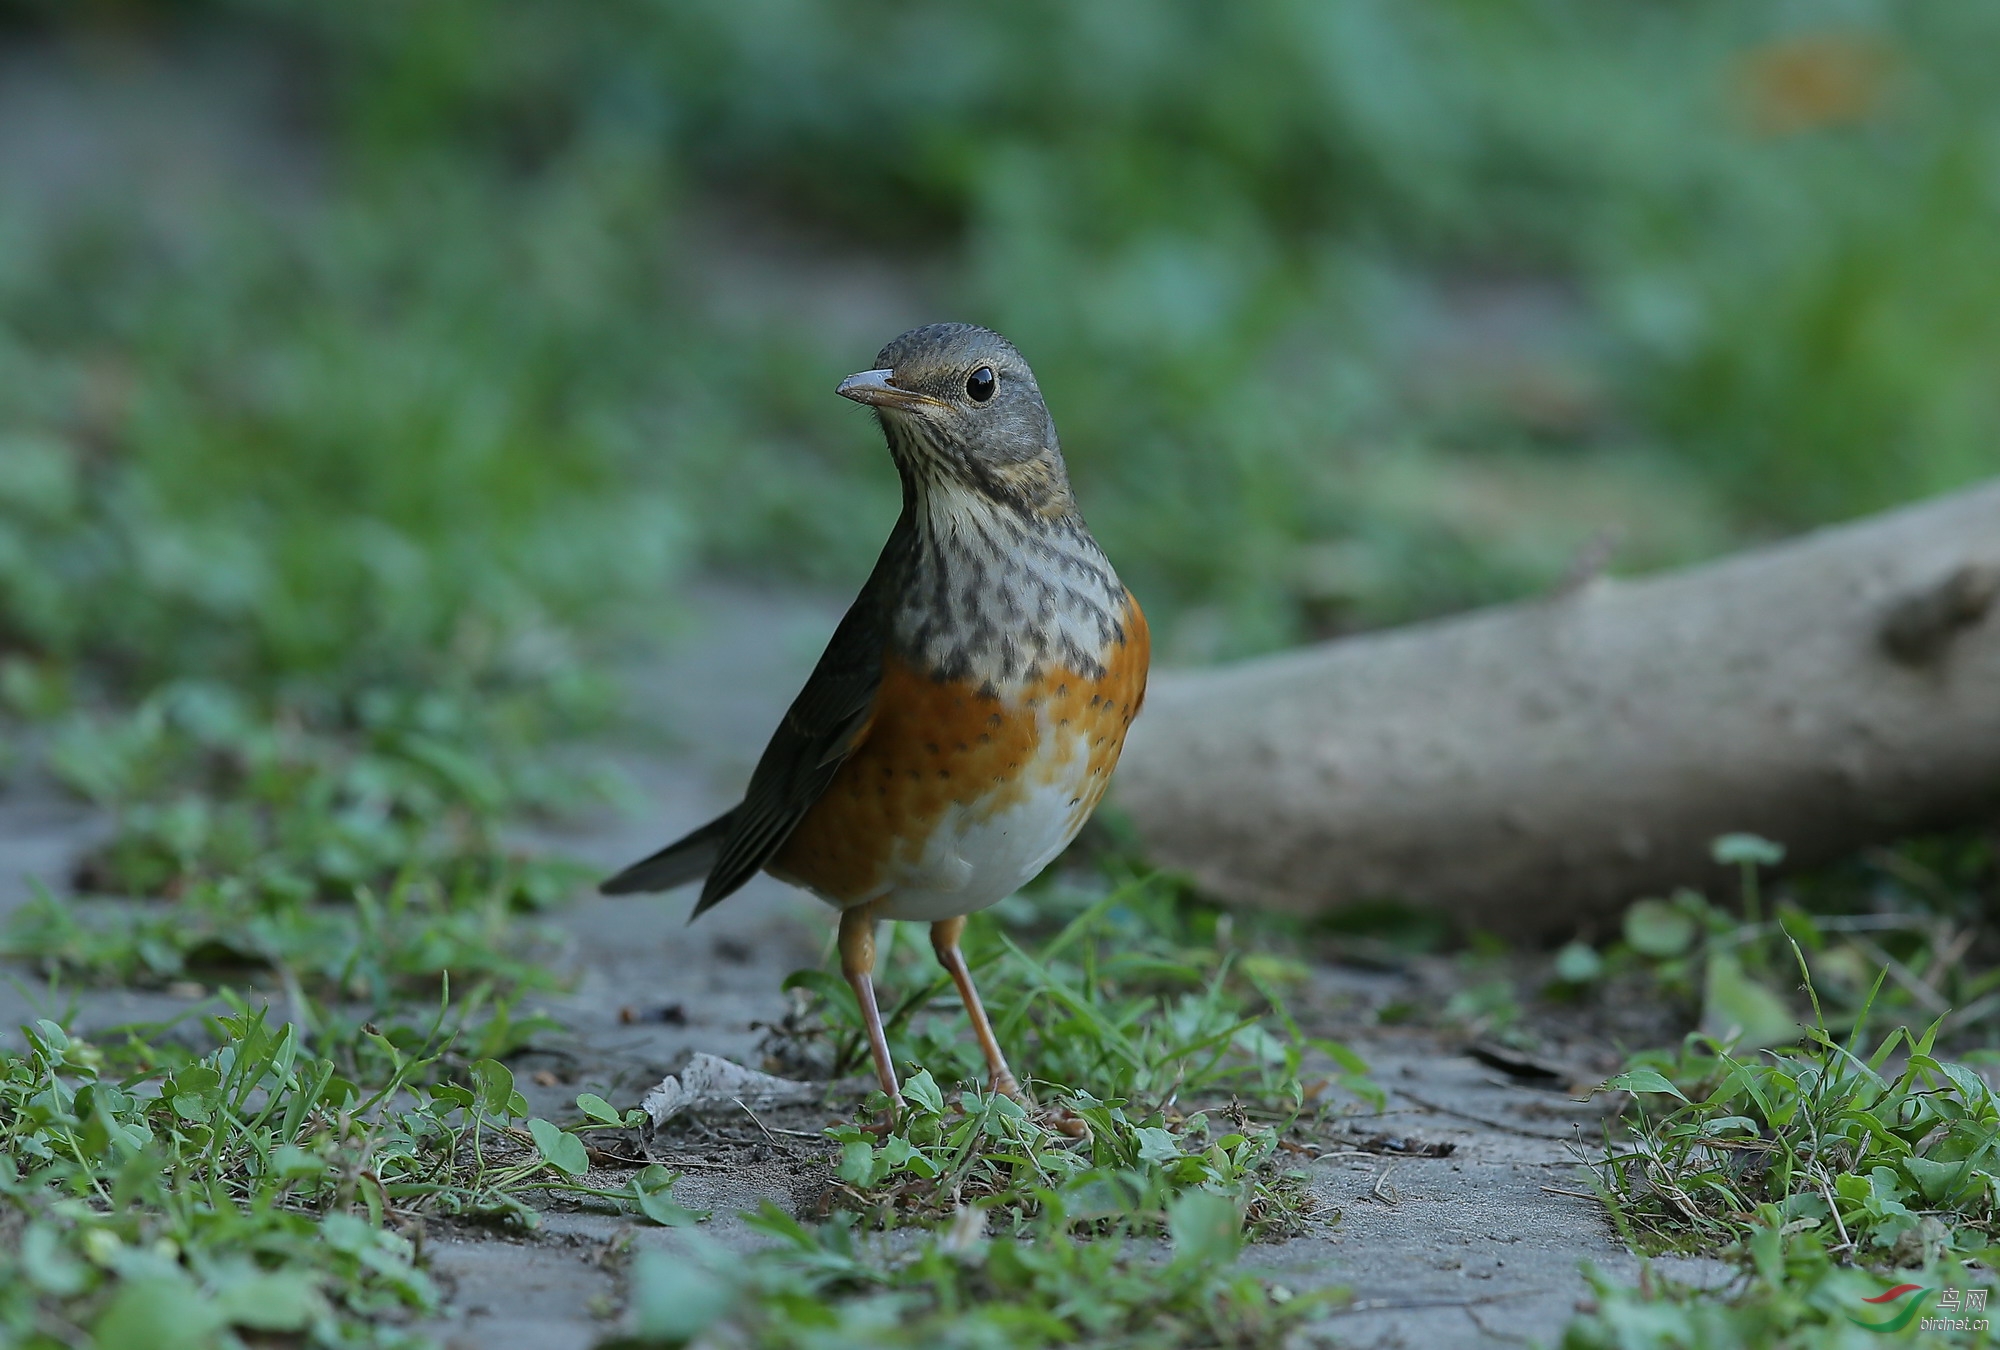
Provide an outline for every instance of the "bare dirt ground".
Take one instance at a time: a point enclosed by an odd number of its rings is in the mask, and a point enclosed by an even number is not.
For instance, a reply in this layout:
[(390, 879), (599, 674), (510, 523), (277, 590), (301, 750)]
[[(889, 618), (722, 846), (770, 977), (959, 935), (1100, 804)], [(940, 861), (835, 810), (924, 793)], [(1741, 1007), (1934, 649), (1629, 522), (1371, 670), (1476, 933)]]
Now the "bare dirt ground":
[[(1304, 1236), (1252, 1249), (1248, 1259), (1297, 1288), (1346, 1285), (1355, 1301), (1323, 1326), (1342, 1345), (1440, 1347), (1552, 1343), (1586, 1287), (1580, 1261), (1631, 1280), (1639, 1263), (1617, 1243), (1577, 1164), (1602, 1129), (1598, 1106), (1571, 1100), (1567, 1084), (1535, 1085), (1469, 1055), (1461, 1036), (1381, 1025), (1374, 1011), (1397, 1001), (1436, 1005), (1438, 975), (1321, 965), (1306, 999), (1319, 1033), (1340, 1036), (1368, 1060), (1390, 1097), (1388, 1109), (1329, 1124), (1310, 1168), (1319, 1217)], [(761, 878), (694, 928), (686, 925), (687, 897), (580, 900), (557, 917), (569, 940), (570, 991), (540, 1003), (570, 1030), (515, 1066), (537, 1112), (565, 1119), (576, 1093), (590, 1089), (625, 1108), (696, 1049), (757, 1065), (762, 1024), (783, 1016), (782, 976), (821, 957), (831, 923), (816, 901)], [(716, 586), (696, 594), (697, 620), (670, 661), (631, 680), (633, 707), (657, 734), (603, 750), (633, 774), (648, 805), (642, 813), (608, 812), (546, 843), (610, 870), (726, 806), (838, 615), (828, 603)], [(432, 1269), (451, 1292), (448, 1316), (431, 1329), (448, 1345), (488, 1350), (561, 1350), (589, 1346), (618, 1326), (621, 1292), (614, 1252), (624, 1244), (674, 1244), (681, 1236), (605, 1212), (551, 1211), (532, 1234), (435, 1225), (425, 1238)], [(755, 1242), (736, 1214), (767, 1199), (796, 1214), (815, 1210), (833, 1151), (810, 1137), (836, 1113), (805, 1108), (764, 1119), (771, 1135), (748, 1119), (670, 1125), (651, 1146), (684, 1170), (676, 1198), (715, 1215), (703, 1231), (724, 1244)], [(105, 827), (89, 810), (29, 786), (0, 797), (0, 912), (21, 904), (36, 881), (60, 888), (74, 859)], [(83, 1032), (185, 1012), (194, 1000), (150, 991), (57, 991), (19, 969), (0, 991), (0, 1026), (43, 1015), (68, 1015)]]

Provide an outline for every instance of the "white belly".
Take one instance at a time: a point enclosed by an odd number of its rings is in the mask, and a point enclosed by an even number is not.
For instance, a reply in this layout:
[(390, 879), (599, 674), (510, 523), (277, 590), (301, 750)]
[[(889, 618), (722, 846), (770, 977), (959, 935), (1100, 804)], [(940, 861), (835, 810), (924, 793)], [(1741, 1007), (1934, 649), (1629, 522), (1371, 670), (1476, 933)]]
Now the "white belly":
[(1063, 758), (1061, 772), (1027, 787), (1025, 793), (998, 810), (955, 805), (948, 808), (922, 848), (906, 848), (885, 868), (877, 913), (885, 919), (935, 921), (969, 914), (993, 905), (1038, 875), (1071, 841), (1089, 813), (1084, 804), (1092, 800), (1087, 750), (1080, 735), (1072, 753)]

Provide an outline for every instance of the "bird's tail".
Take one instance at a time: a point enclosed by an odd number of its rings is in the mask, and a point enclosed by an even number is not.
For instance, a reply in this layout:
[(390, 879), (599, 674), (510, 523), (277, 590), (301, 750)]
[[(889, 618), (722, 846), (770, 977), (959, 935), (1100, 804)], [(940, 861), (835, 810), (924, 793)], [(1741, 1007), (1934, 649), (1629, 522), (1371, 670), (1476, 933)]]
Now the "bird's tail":
[(637, 862), (600, 884), (599, 893), (611, 895), (664, 891), (706, 877), (714, 865), (733, 818), (733, 811), (725, 813), (650, 856)]

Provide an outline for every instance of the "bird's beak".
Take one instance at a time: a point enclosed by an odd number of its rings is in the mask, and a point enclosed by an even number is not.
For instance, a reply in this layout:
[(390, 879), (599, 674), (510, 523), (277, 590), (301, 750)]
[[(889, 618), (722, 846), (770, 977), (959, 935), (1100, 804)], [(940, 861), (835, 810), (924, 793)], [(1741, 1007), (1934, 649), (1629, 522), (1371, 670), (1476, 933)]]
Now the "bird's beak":
[(890, 382), (894, 371), (885, 369), (862, 371), (847, 377), (837, 386), (836, 393), (859, 403), (882, 408), (905, 408), (934, 404), (936, 400), (917, 392), (897, 387)]

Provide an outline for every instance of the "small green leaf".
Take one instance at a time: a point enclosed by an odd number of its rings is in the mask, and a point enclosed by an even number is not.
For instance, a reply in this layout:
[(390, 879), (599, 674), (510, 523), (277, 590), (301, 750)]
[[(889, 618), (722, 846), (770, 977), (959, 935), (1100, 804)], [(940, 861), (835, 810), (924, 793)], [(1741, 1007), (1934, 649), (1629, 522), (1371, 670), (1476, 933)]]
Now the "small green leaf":
[(601, 1097), (591, 1093), (582, 1093), (576, 1099), (576, 1106), (589, 1118), (600, 1123), (616, 1126), (623, 1124), (623, 1116)]
[(1994, 1092), (1978, 1075), (1963, 1065), (1955, 1063), (1944, 1063), (1939, 1066), (1941, 1071), (1955, 1086), (1965, 1106), (1970, 1110), (1982, 1111), (1994, 1101)]
[(633, 1259), (630, 1278), (633, 1331), (644, 1343), (680, 1346), (688, 1344), (727, 1313), (738, 1297), (737, 1287), (720, 1271), (695, 1263), (679, 1252), (641, 1250)]
[(1570, 984), (1586, 984), (1594, 981), (1602, 974), (1603, 964), (1601, 957), (1592, 947), (1585, 943), (1573, 941), (1562, 948), (1556, 956), (1554, 966), (1556, 976), (1560, 981)]
[(539, 1118), (532, 1118), (527, 1123), (527, 1127), (544, 1161), (571, 1177), (581, 1176), (589, 1170), (588, 1153), (581, 1141), (575, 1136), (563, 1131), (549, 1121)]
[(928, 1071), (922, 1068), (902, 1085), (902, 1097), (934, 1116), (943, 1115), (944, 1103), (941, 1091)]
[(938, 1173), (938, 1169), (923, 1152), (904, 1137), (893, 1135), (884, 1140), (877, 1154), (884, 1171), (906, 1170), (917, 1176), (927, 1179), (934, 1178)]
[(1799, 1020), (1781, 998), (1746, 973), (1735, 954), (1724, 952), (1711, 955), (1708, 961), (1701, 1026), (1702, 1031), (1720, 1041), (1733, 1041), (1742, 1048), (1757, 1049), (1796, 1041), (1799, 1034)]
[(443, 1102), (455, 1108), (463, 1109), (475, 1106), (479, 1100), (473, 1093), (455, 1084), (441, 1083), (430, 1089), (433, 1100)]
[(1242, 1216), (1233, 1199), (1209, 1191), (1196, 1189), (1185, 1192), (1170, 1202), (1167, 1208), (1167, 1227), (1176, 1260), (1204, 1266), (1216, 1266), (1234, 1260), (1242, 1246)]
[(202, 1064), (193, 1064), (182, 1069), (171, 1078), (168, 1083), (162, 1085), (162, 1095), (170, 1095), (167, 1090), (169, 1086), (173, 1089), (171, 1095), (190, 1094), (210, 1094), (221, 1086), (221, 1075), (216, 1069)]
[(1650, 1092), (1667, 1093), (1684, 1101), (1688, 1100), (1681, 1090), (1663, 1075), (1654, 1069), (1641, 1067), (1629, 1070), (1610, 1079), (1604, 1084), (1604, 1090), (1622, 1090), (1632, 1092)]
[(1623, 929), (1626, 941), (1634, 950), (1645, 956), (1662, 959), (1679, 955), (1688, 949), (1696, 937), (1697, 927), (1693, 917), (1684, 910), (1664, 900), (1645, 898), (1632, 905), (1626, 913)]
[(332, 1249), (346, 1254), (360, 1256), (373, 1246), (377, 1234), (365, 1220), (356, 1215), (340, 1213), (326, 1215), (320, 1225), (320, 1238)]
[(496, 1061), (484, 1058), (472, 1065), (471, 1072), (481, 1107), (491, 1115), (507, 1116), (514, 1096), (514, 1080), (511, 1071)]
[(1945, 1204), (1973, 1178), (1973, 1169), (1965, 1162), (1939, 1162), (1911, 1155), (1902, 1160), (1905, 1169), (1921, 1191), (1926, 1202), (1934, 1206)]
[(125, 1282), (95, 1324), (93, 1337), (99, 1350), (192, 1350), (207, 1345), (226, 1324), (220, 1309), (183, 1278), (150, 1276)]
[(1754, 1136), (1759, 1133), (1759, 1127), (1754, 1119), (1738, 1115), (1731, 1115), (1708, 1120), (1701, 1124), (1701, 1134), (1705, 1137), (1712, 1137), (1734, 1132)]
[(873, 1185), (878, 1178), (879, 1173), (874, 1146), (863, 1140), (850, 1140), (843, 1144), (841, 1160), (838, 1169), (839, 1176), (850, 1184), (861, 1186)]
[(1139, 1142), (1139, 1156), (1141, 1160), (1159, 1165), (1166, 1165), (1179, 1159), (1183, 1155), (1179, 1142), (1173, 1133), (1163, 1128), (1139, 1127), (1133, 1131)]
[(987, 1100), (991, 1108), (997, 1115), (1022, 1122), (1028, 1118), (1028, 1111), (1024, 1106), (1009, 1097), (997, 1094)]
[(1720, 836), (1713, 841), (1711, 847), (1712, 856), (1716, 862), (1726, 865), (1742, 865), (1775, 866), (1787, 855), (1783, 845), (1751, 833), (1731, 833)]
[(327, 1163), (323, 1158), (303, 1148), (289, 1144), (280, 1146), (271, 1152), (271, 1172), (274, 1177), (287, 1180), (313, 1178), (324, 1174), (327, 1170)]
[(22, 1239), (19, 1256), (21, 1272), (32, 1286), (43, 1293), (64, 1297), (80, 1293), (90, 1284), (91, 1269), (63, 1247), (57, 1231), (44, 1222), (29, 1225)]
[(224, 1289), (216, 1301), (216, 1309), (230, 1324), (259, 1331), (294, 1332), (303, 1331), (328, 1311), (313, 1271), (298, 1269), (283, 1269), (258, 1273)]
[(635, 1204), (645, 1217), (656, 1224), (671, 1227), (691, 1226), (705, 1219), (707, 1214), (688, 1209), (673, 1200), (672, 1187), (678, 1176), (657, 1163), (643, 1169), (633, 1177), (631, 1185)]
[(1367, 1075), (1371, 1070), (1364, 1059), (1343, 1043), (1329, 1039), (1312, 1038), (1307, 1043), (1328, 1056), (1345, 1071), (1351, 1074)]

